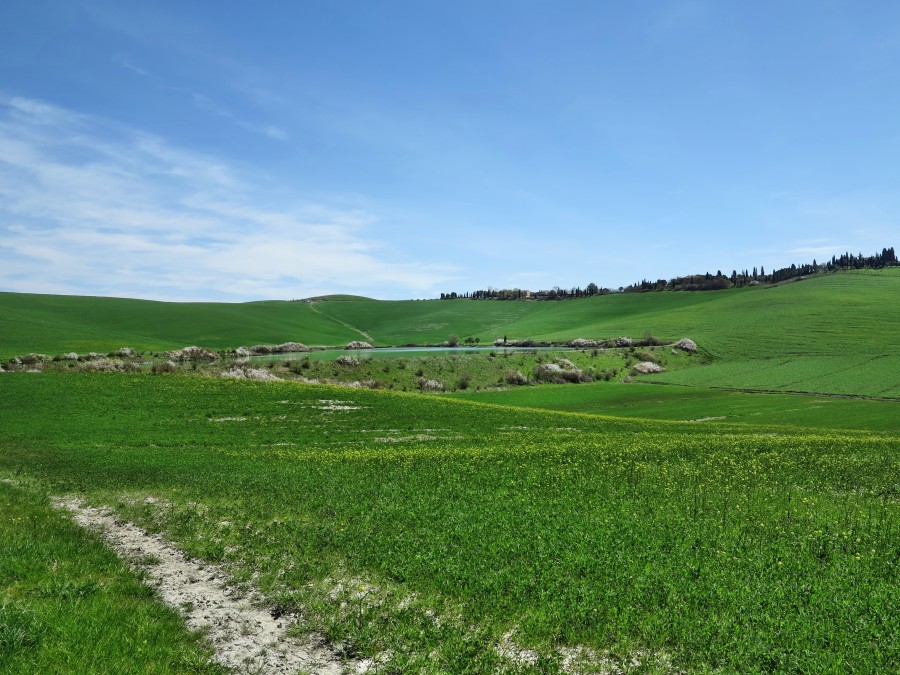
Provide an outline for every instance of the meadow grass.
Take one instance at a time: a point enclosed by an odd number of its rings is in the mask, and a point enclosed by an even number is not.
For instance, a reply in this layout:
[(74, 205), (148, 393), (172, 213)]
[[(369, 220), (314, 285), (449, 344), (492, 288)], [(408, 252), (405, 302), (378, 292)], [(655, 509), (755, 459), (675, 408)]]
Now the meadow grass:
[(693, 386), (736, 388), (765, 391), (784, 391), (815, 392), (827, 394), (849, 394), (879, 398), (900, 399), (900, 353), (873, 354), (848, 353), (840, 356), (788, 356), (733, 362), (724, 361), (676, 372), (653, 374), (646, 381)]
[(161, 303), (122, 299), (0, 294), (0, 358), (28, 352), (107, 351), (124, 345), (156, 351), (193, 344), (217, 348), (292, 340), (312, 345), (338, 345), (361, 337), (379, 345), (441, 343), (451, 336), (479, 338), (484, 345), (500, 338), (566, 341), (577, 337), (604, 338), (624, 335), (639, 339), (648, 333), (672, 341), (687, 336), (696, 340), (712, 366), (666, 375), (658, 380), (688, 385), (898, 397), (897, 354), (900, 348), (895, 316), (900, 289), (900, 268), (819, 275), (774, 287), (758, 287), (709, 292), (673, 292), (611, 295), (561, 302), (440, 301), (384, 301), (344, 299), (313, 303), (269, 302), (234, 304), (210, 303)]
[(319, 315), (306, 303), (271, 301), (234, 304), (224, 303), (176, 303), (114, 298), (0, 293), (0, 358), (31, 352), (57, 354), (72, 351), (83, 353), (91, 351), (108, 352), (123, 346), (145, 351), (161, 351), (195, 344), (210, 348), (234, 348), (240, 345), (278, 344), (291, 340), (317, 345), (342, 344), (361, 337), (358, 332)]
[(371, 388), (382, 388), (409, 391), (420, 389), (422, 381), (429, 380), (440, 384), (441, 390), (452, 391), (502, 387), (519, 377), (535, 379), (534, 369), (542, 364), (553, 363), (580, 370), (583, 375), (592, 379), (608, 381), (620, 380), (628, 375), (632, 366), (644, 358), (652, 359), (667, 367), (677, 367), (694, 358), (683, 352), (671, 354), (669, 350), (657, 347), (640, 350), (540, 351), (505, 351), (500, 349), (467, 354), (463, 349), (457, 354), (419, 355), (354, 353), (355, 362), (349, 364), (334, 358), (334, 351), (329, 359), (318, 358), (323, 352), (290, 355), (291, 359), (269, 359), (260, 357), (251, 361), (254, 366), (264, 365), (276, 376), (289, 379), (295, 376), (332, 383), (361, 383)]
[(784, 425), (817, 429), (854, 429), (900, 434), (900, 402), (864, 400), (808, 395), (747, 393), (686, 386), (666, 386), (647, 383), (643, 380), (628, 385), (602, 382), (577, 385), (550, 385), (521, 387), (479, 392), (468, 391), (449, 394), (453, 397), (493, 404), (624, 417), (680, 421), (701, 421), (714, 427), (720, 424), (743, 423), (758, 426)]
[(48, 493), (76, 493), (94, 503), (107, 503), (148, 528), (162, 531), (192, 555), (226, 563), (284, 605), (302, 607), (307, 624), (361, 656), (382, 655), (385, 672), (557, 672), (574, 650), (598, 669), (639, 660), (647, 670), (686, 669), (692, 672), (891, 672), (900, 667), (900, 594), (896, 564), (900, 551), (897, 436), (848, 431), (819, 433), (774, 426), (719, 425), (713, 435), (705, 425), (629, 420), (488, 405), (396, 393), (287, 383), (260, 383), (184, 376), (4, 374), (0, 391), (0, 472), (19, 473)]
[(0, 482), (0, 623), (0, 673), (172, 673), (176, 672), (225, 673), (224, 669), (208, 664), (209, 650), (201, 645), (197, 637), (187, 632), (181, 617), (157, 603), (153, 592), (119, 561), (96, 535), (85, 532), (49, 504), (47, 499), (34, 491)]

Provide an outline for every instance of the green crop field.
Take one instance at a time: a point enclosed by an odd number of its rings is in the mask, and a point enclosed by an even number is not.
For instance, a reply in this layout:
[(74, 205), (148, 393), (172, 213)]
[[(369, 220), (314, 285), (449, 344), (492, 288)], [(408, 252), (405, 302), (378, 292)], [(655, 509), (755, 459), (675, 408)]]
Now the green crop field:
[(0, 293), (0, 358), (31, 352), (55, 354), (71, 351), (82, 353), (93, 351), (107, 352), (126, 345), (139, 350), (160, 351), (196, 344), (211, 348), (232, 348), (246, 344), (276, 344), (301, 338), (311, 344), (339, 344), (361, 338), (359, 333), (317, 314), (310, 304), (272, 301), (237, 304), (215, 303), (172, 303), (110, 298)]
[[(900, 585), (897, 577), (900, 536), (898, 449), (896, 434), (800, 430), (767, 424), (707, 426), (483, 405), (441, 397), (284, 382), (253, 382), (204, 377), (49, 373), (3, 373), (0, 388), (0, 474), (23, 486), (0, 493), (17, 511), (3, 526), (4, 541), (27, 542), (0, 556), (3, 590), (0, 646), (22, 663), (65, 648), (68, 639), (54, 629), (43, 594), (28, 591), (51, 581), (17, 583), (17, 569), (44, 559), (65, 560), (68, 545), (33, 524), (59, 518), (44, 513), (45, 495), (75, 494), (165, 535), (192, 555), (229, 565), (239, 580), (253, 580), (274, 604), (303, 608), (303, 630), (316, 630), (357, 657), (380, 657), (384, 672), (555, 672), (574, 659), (589, 673), (637, 663), (647, 672), (895, 672), (900, 664)], [(162, 633), (148, 636), (160, 671), (186, 670), (183, 648), (161, 649)], [(94, 578), (62, 569), (52, 581), (81, 589)], [(105, 590), (90, 602), (106, 603), (112, 582), (96, 581)], [(110, 650), (121, 651), (123, 636), (110, 635)], [(94, 669), (115, 671), (99, 655)]]
[(198, 637), (187, 634), (177, 612), (164, 608), (135, 574), (129, 572), (97, 536), (86, 533), (51, 506), (44, 497), (0, 481), (0, 615), (0, 672), (21, 674), (111, 672), (167, 673), (171, 672), (222, 673), (223, 669), (208, 665), (209, 650), (201, 646)]
[(893, 401), (865, 400), (805, 395), (746, 393), (685, 386), (665, 386), (641, 383), (629, 384), (597, 382), (577, 385), (549, 385), (509, 388), (486, 392), (459, 392), (448, 395), (453, 397), (495, 404), (633, 418), (642, 418), (702, 423), (714, 426), (737, 423), (759, 426), (787, 425), (814, 429), (848, 429), (871, 430), (895, 434), (900, 433), (900, 403)]
[(666, 340), (692, 337), (714, 364), (653, 377), (655, 381), (701, 386), (847, 394), (895, 398), (900, 395), (897, 363), (900, 341), (895, 318), (900, 305), (900, 270), (894, 268), (822, 275), (778, 286), (735, 289), (715, 292), (618, 294), (562, 302), (440, 301), (378, 301), (345, 297), (314, 303), (268, 302), (238, 304), (194, 303), (165, 303), (104, 298), (0, 294), (0, 359), (28, 352), (107, 351), (125, 345), (142, 350), (161, 350), (195, 344), (216, 349), (293, 340), (312, 345), (340, 345), (358, 338), (380, 345), (441, 343), (453, 335), (477, 338), (485, 345), (498, 338), (564, 341), (578, 337), (605, 338), (621, 335), (639, 338), (649, 333)]
[(713, 387), (782, 391), (815, 392), (830, 394), (851, 394), (879, 398), (900, 398), (900, 354), (895, 353), (878, 355), (850, 353), (842, 356), (803, 356), (716, 363), (705, 367), (669, 373), (655, 374), (649, 379), (655, 382)]
[[(143, 578), (52, 505), (51, 497), (75, 496), (161, 535), (191, 556), (226, 567), (238, 588), (256, 587), (264, 607), (292, 611), (298, 634), (318, 634), (350, 663), (369, 658), (385, 673), (832, 672), (900, 671), (900, 501), (900, 414), (900, 337), (896, 328), (900, 269), (822, 275), (788, 284), (713, 292), (622, 294), (559, 302), (383, 301), (336, 295), (313, 302), (166, 303), (119, 299), (0, 293), (0, 357), (6, 371), (0, 377), (0, 672), (219, 672), (202, 640), (140, 583)], [(337, 346), (361, 339), (380, 345), (442, 343), (452, 335), (489, 345), (496, 339), (566, 342), (574, 338), (694, 338), (701, 350), (693, 355), (667, 345), (564, 351), (397, 353), (326, 352), (256, 357), (243, 366), (230, 360), (169, 363), (148, 354), (193, 344), (216, 349), (291, 341)], [(14, 354), (111, 351), (124, 345), (149, 353), (125, 360), (8, 362)], [(220, 377), (236, 367), (239, 374), (286, 380), (261, 382)], [(647, 360), (665, 372), (638, 375), (633, 366)], [(567, 368), (568, 384), (541, 383)]]

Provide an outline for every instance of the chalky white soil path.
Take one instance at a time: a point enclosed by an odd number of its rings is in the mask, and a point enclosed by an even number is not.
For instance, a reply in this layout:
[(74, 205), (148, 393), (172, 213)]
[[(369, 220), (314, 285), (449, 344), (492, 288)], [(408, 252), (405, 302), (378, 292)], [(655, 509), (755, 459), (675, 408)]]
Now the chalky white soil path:
[(147, 533), (132, 523), (124, 522), (108, 509), (90, 507), (73, 498), (56, 500), (57, 506), (69, 510), (77, 524), (100, 533), (122, 558), (135, 567), (145, 571), (164, 602), (178, 611), (185, 619), (190, 630), (204, 632), (215, 651), (214, 660), (236, 671), (271, 674), (291, 674), (299, 672), (331, 675), (366, 671), (364, 664), (343, 664), (335, 653), (319, 645), (284, 636), (290, 624), (288, 618), (252, 605), (235, 597), (235, 591), (228, 586), (229, 576), (219, 567), (191, 559), (156, 535)]

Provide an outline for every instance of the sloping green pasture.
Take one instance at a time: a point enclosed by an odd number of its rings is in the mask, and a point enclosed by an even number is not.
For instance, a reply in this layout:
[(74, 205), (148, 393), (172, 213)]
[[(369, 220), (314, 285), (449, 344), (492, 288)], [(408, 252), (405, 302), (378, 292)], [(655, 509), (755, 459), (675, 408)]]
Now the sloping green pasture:
[(738, 423), (764, 427), (782, 425), (815, 429), (858, 429), (900, 434), (900, 401), (861, 400), (820, 396), (733, 392), (697, 387), (646, 384), (643, 379), (630, 385), (602, 382), (576, 385), (550, 385), (509, 388), (475, 393), (470, 391), (448, 394), (453, 397), (493, 404), (624, 417), (692, 422), (712, 426), (708, 433), (715, 433), (717, 425)]
[(879, 398), (900, 398), (900, 353), (875, 355), (850, 353), (842, 356), (815, 356), (781, 357), (749, 361), (719, 362), (703, 367), (651, 375), (647, 381), (671, 384), (770, 391), (816, 392), (827, 394), (849, 394)]
[(309, 304), (273, 301), (237, 304), (219, 303), (173, 303), (114, 298), (0, 293), (0, 359), (31, 352), (58, 354), (71, 351), (82, 353), (92, 351), (107, 352), (126, 345), (139, 350), (160, 351), (195, 344), (211, 348), (233, 348), (241, 345), (282, 343), (291, 340), (314, 344), (341, 344), (361, 337), (359, 333), (313, 312)]
[(897, 361), (900, 345), (896, 316), (900, 306), (900, 268), (823, 275), (770, 288), (763, 286), (714, 292), (619, 294), (563, 302), (439, 301), (398, 301), (348, 300), (307, 303), (269, 302), (238, 304), (194, 303), (161, 303), (120, 299), (0, 294), (0, 357), (34, 351), (55, 354), (70, 351), (106, 350), (125, 345), (150, 351), (195, 344), (215, 348), (293, 340), (313, 345), (338, 344), (364, 337), (380, 345), (440, 343), (452, 336), (479, 338), (483, 345), (507, 335), (510, 339), (567, 340), (578, 337), (603, 338), (624, 335), (639, 338), (649, 333), (669, 341), (688, 336), (696, 340), (713, 365), (666, 374), (653, 380), (690, 385), (896, 397), (900, 394)]
[[(162, 531), (190, 553), (232, 565), (239, 578), (254, 580), (281, 605), (302, 607), (306, 625), (361, 656), (383, 656), (385, 672), (556, 672), (572, 654), (602, 669), (638, 660), (651, 671), (671, 668), (693, 672), (894, 672), (900, 664), (900, 586), (896, 564), (900, 551), (899, 473), (897, 436), (847, 431), (818, 433), (776, 427), (731, 425), (675, 424), (481, 405), (438, 397), (288, 383), (267, 383), (175, 376), (12, 373), (0, 375), (0, 473), (15, 474), (49, 494), (73, 493), (113, 507), (148, 528)], [(536, 659), (513, 658), (531, 648)], [(28, 598), (15, 611), (31, 611)]]

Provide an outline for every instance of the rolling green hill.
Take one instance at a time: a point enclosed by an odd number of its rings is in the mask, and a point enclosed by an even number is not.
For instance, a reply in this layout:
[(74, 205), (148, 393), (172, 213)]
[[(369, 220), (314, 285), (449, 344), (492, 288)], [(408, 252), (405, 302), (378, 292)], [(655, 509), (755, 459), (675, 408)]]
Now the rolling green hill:
[(763, 425), (825, 429), (852, 429), (900, 433), (900, 418), (897, 401), (865, 400), (809, 395), (747, 393), (686, 386), (665, 386), (637, 382), (630, 385), (597, 382), (577, 386), (552, 384), (539, 387), (520, 387), (478, 392), (468, 391), (452, 393), (447, 397), (504, 405), (545, 410), (554, 410), (620, 417), (678, 421), (706, 425), (713, 435), (717, 427), (737, 423), (755, 426)]
[[(566, 352), (573, 365), (595, 374), (617, 371), (592, 383), (494, 387), (561, 357), (560, 353), (489, 351), (354, 361), (353, 380), (415, 388), (435, 376), (459, 392), (433, 395), (319, 384), (344, 366), (333, 354), (268, 368), (286, 381), (263, 382), (211, 376), (231, 363), (128, 373), (91, 373), (72, 361), (49, 364), (42, 374), (0, 373), (0, 507), (0, 569), (14, 578), (0, 607), (0, 660), (10, 672), (129, 671), (213, 672), (201, 645), (141, 590), (129, 569), (52, 509), (52, 496), (71, 495), (163, 536), (191, 557), (229, 566), (238, 581), (251, 580), (274, 611), (302, 607), (303, 627), (392, 672), (431, 671), (437, 654), (445, 672), (570, 672), (565, 660), (576, 653), (588, 672), (628, 669), (639, 660), (648, 672), (841, 672), (850, 658), (860, 672), (894, 672), (898, 657), (896, 568), (900, 345), (896, 330), (900, 270), (833, 274), (768, 288), (616, 295), (560, 302), (380, 301), (342, 295), (313, 302), (170, 303), (104, 298), (0, 294), (0, 359), (27, 352), (108, 351), (124, 345), (155, 351), (193, 344), (215, 348), (292, 341), (335, 345), (362, 338), (379, 345), (439, 342), (450, 336), (547, 340), (654, 335), (663, 339), (694, 338), (702, 351), (696, 356), (664, 346)], [(630, 377), (634, 362), (657, 360), (668, 372)], [(104, 649), (80, 650), (86, 629)], [(851, 400), (847, 394), (888, 400)], [(842, 396), (788, 395), (792, 391)]]
[(653, 381), (701, 386), (852, 394), (882, 397), (900, 397), (900, 343), (896, 317), (900, 304), (900, 268), (824, 275), (773, 287), (762, 286), (714, 292), (674, 292), (612, 295), (560, 302), (442, 301), (377, 301), (340, 295), (339, 300), (307, 303), (273, 301), (238, 304), (206, 303), (167, 303), (120, 299), (0, 293), (0, 359), (27, 352), (104, 351), (124, 345), (157, 351), (192, 344), (216, 348), (293, 340), (312, 345), (335, 345), (362, 338), (379, 345), (438, 343), (453, 335), (479, 338), (483, 345), (505, 335), (512, 339), (554, 340), (652, 335), (673, 340), (686, 336), (695, 339), (713, 364), (655, 376)]
[(315, 312), (312, 304), (278, 301), (236, 304), (216, 303), (172, 303), (112, 298), (1, 293), (0, 301), (0, 358), (28, 352), (55, 354), (65, 352), (109, 351), (125, 345), (141, 350), (165, 350), (196, 344), (212, 348), (235, 347), (242, 344), (275, 343), (293, 340), (317, 344), (337, 344), (360, 338), (359, 333)]

